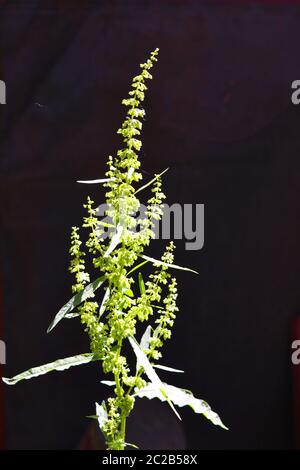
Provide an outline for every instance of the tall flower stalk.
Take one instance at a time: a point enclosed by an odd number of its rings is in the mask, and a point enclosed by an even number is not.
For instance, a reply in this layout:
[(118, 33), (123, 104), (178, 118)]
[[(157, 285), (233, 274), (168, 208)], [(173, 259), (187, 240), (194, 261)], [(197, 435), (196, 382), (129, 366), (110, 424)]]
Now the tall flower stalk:
[[(10, 379), (2, 379), (8, 384), (14, 384), (23, 379), (27, 379), (55, 370), (63, 370), (76, 365), (93, 361), (101, 361), (103, 372), (110, 375), (110, 380), (101, 382), (112, 387), (113, 393), (108, 400), (96, 405), (96, 416), (108, 448), (114, 450), (123, 450), (126, 446), (126, 423), (137, 398), (157, 398), (168, 403), (180, 420), (176, 407), (191, 406), (196, 413), (201, 413), (214, 423), (226, 429), (218, 415), (212, 411), (207, 403), (194, 397), (192, 393), (161, 381), (156, 371), (160, 369), (170, 372), (183, 372), (157, 363), (162, 358), (162, 349), (166, 340), (170, 339), (177, 312), (177, 280), (171, 273), (177, 269), (189, 270), (174, 264), (174, 243), (170, 241), (159, 261), (144, 254), (154, 236), (154, 225), (163, 216), (163, 203), (165, 196), (162, 190), (161, 174), (156, 176), (148, 183), (141, 187), (136, 186), (142, 179), (138, 154), (142, 146), (141, 134), (145, 112), (142, 106), (147, 88), (146, 84), (152, 77), (150, 72), (157, 60), (158, 52), (156, 48), (145, 63), (140, 65), (140, 73), (133, 78), (128, 97), (121, 102), (127, 107), (125, 120), (118, 131), (122, 138), (122, 147), (114, 157), (108, 156), (106, 179), (92, 181), (104, 185), (106, 202), (105, 218), (99, 217), (97, 207), (89, 196), (85, 205), (86, 214), (81, 227), (87, 231), (86, 242), (82, 243), (79, 227), (72, 227), (70, 252), (71, 260), (69, 269), (74, 277), (72, 288), (74, 296), (59, 311), (48, 329), (48, 333), (63, 319), (79, 317), (90, 341), (90, 352), (59, 360), (53, 363), (31, 369)], [(142, 190), (150, 192), (145, 217), (136, 217), (141, 206), (138, 195)], [(130, 367), (124, 349), (125, 342), (129, 342), (136, 356), (136, 368)], [(102, 274), (90, 283), (91, 273), (87, 271), (85, 261), (88, 255), (92, 260), (93, 270)], [(139, 342), (136, 337), (138, 323), (146, 323), (145, 331)], [(153, 271), (145, 280), (141, 270), (145, 264), (153, 265)], [(97, 295), (101, 286), (102, 295)]]

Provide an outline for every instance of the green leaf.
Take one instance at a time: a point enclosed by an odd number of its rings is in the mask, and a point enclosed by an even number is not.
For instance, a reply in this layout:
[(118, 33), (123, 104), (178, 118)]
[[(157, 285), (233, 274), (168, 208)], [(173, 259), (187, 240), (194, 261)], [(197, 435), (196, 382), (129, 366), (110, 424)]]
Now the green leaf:
[(162, 265), (170, 268), (175, 269), (192, 272), (196, 274), (200, 274), (198, 272), (189, 268), (184, 267), (173, 264), (166, 263), (160, 260), (157, 260), (153, 258), (149, 257), (145, 255), (140, 255), (140, 257), (150, 262), (152, 262), (155, 266), (159, 266)]
[(101, 405), (99, 405), (96, 401), (96, 413), (98, 421), (99, 427), (103, 434), (103, 428), (106, 423), (108, 419), (108, 416), (106, 406), (104, 401), (103, 400)]
[(196, 414), (197, 413), (202, 414), (208, 419), (215, 425), (222, 427), (224, 429), (229, 430), (223, 423), (220, 418), (210, 407), (206, 402), (200, 399), (195, 398), (192, 392), (170, 385), (163, 383), (163, 390), (159, 387), (152, 383), (147, 384), (144, 388), (140, 389), (136, 389), (135, 395), (141, 398), (146, 398), (150, 399), (157, 398), (162, 401), (166, 401), (167, 397), (176, 405), (179, 407), (190, 406)]
[(125, 441), (125, 447), (128, 447), (139, 450), (139, 447), (131, 443), (126, 443)]
[(165, 173), (170, 169), (168, 168), (167, 167), (164, 171), (157, 175), (155, 175), (155, 177), (146, 184), (141, 187), (135, 191), (135, 195), (136, 194), (145, 189), (152, 184)]
[(13, 385), (22, 380), (29, 379), (42, 375), (46, 374), (52, 371), (62, 371), (70, 368), (71, 367), (76, 366), (98, 360), (100, 359), (92, 353), (86, 353), (82, 354), (57, 360), (54, 362), (46, 364), (30, 369), (11, 378), (2, 378), (3, 382), (9, 385)]
[(159, 387), (163, 384), (154, 370), (147, 357), (140, 347), (135, 339), (128, 337), (129, 341), (133, 349), (140, 364), (144, 369), (146, 374), (153, 384)]
[(141, 339), (140, 346), (141, 349), (143, 350), (147, 350), (149, 347), (149, 343), (151, 336), (151, 325), (148, 325)]
[(133, 167), (130, 167), (127, 174), (127, 180), (129, 180), (133, 174), (135, 170)]
[(139, 287), (141, 295), (145, 294), (145, 286), (143, 278), (141, 272), (139, 272), (138, 275), (138, 279)]
[[(102, 221), (98, 221), (98, 224), (103, 226), (106, 227), (111, 228), (115, 228), (115, 225), (113, 224)], [(97, 208), (97, 212), (98, 210), (100, 208)]]
[(108, 386), (113, 386), (115, 385), (115, 381), (103, 380), (99, 383), (101, 383)]
[(118, 224), (116, 228), (116, 230), (113, 236), (112, 236), (110, 244), (107, 250), (104, 255), (104, 258), (107, 258), (110, 254), (116, 247), (120, 242), (123, 232), (124, 228), (123, 225), (119, 224)]
[(63, 317), (66, 319), (72, 319), (80, 316), (80, 313), (76, 312), (71, 312), (67, 314)]
[(130, 289), (126, 289), (125, 291), (124, 289), (124, 294), (131, 298), (134, 298), (134, 294), (132, 290)]
[(47, 329), (47, 333), (53, 330), (54, 327), (67, 315), (77, 306), (83, 302), (83, 301), (92, 296), (92, 294), (106, 281), (106, 276), (101, 276), (91, 283), (86, 286), (85, 289), (78, 293), (69, 300), (59, 311)]
[(106, 178), (102, 179), (88, 180), (79, 180), (75, 181), (78, 183), (85, 184), (95, 184), (108, 182), (112, 180), (112, 178)]
[(159, 305), (151, 304), (151, 308), (152, 307), (158, 310), (159, 311), (164, 310), (164, 307), (163, 307)]
[(164, 365), (154, 364), (153, 367), (156, 368), (167, 371), (171, 372), (180, 373), (184, 373), (184, 371), (182, 370), (177, 369), (165, 366)]
[[(150, 380), (155, 389), (157, 389), (164, 393), (165, 392), (163, 384), (150, 363), (147, 357), (140, 347), (135, 339), (128, 337), (129, 341), (133, 349), (140, 364), (143, 368), (146, 374)], [(169, 405), (179, 419), (181, 420), (180, 416), (176, 410), (171, 400), (170, 400), (167, 395), (166, 399)]]
[(102, 300), (102, 302), (99, 309), (99, 320), (103, 314), (104, 313), (106, 308), (106, 304), (108, 300), (110, 295), (110, 291), (109, 286), (106, 290)]
[(140, 263), (131, 269), (127, 274), (127, 276), (131, 274), (135, 271), (149, 262), (150, 261), (144, 261)]
[[(148, 349), (149, 347), (149, 343), (151, 336), (151, 325), (148, 325), (141, 339), (140, 346), (141, 350), (144, 351)], [(139, 359), (137, 357), (136, 368), (137, 373), (139, 369), (142, 365), (140, 363)]]

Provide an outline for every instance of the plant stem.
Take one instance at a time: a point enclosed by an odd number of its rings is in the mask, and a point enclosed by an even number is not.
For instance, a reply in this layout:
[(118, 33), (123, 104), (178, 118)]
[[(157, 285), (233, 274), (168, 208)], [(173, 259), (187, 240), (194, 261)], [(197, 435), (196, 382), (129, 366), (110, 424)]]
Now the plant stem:
[(120, 433), (122, 441), (122, 449), (123, 451), (125, 446), (125, 442), (126, 424), (126, 420), (127, 418), (125, 414), (123, 413), (122, 412), (121, 420), (121, 424)]
[[(126, 416), (123, 410), (121, 410), (121, 416), (120, 435), (121, 441), (120, 446), (120, 450), (124, 450), (125, 446), (125, 441), (126, 421)], [(123, 394), (123, 390), (120, 383), (120, 371), (119, 369), (115, 375), (115, 380), (117, 392), (117, 394), (120, 398)], [(119, 340), (118, 357), (120, 356), (122, 347), (122, 340)]]

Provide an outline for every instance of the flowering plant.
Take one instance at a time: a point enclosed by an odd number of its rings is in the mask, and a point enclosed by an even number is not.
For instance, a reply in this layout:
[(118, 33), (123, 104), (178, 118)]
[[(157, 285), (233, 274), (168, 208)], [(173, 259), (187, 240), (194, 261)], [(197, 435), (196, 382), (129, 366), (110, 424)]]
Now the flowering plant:
[[(55, 370), (60, 370), (94, 361), (102, 362), (103, 373), (111, 375), (111, 379), (101, 383), (112, 387), (114, 394), (106, 402), (96, 403), (96, 417), (109, 449), (122, 450), (130, 444), (126, 444), (126, 421), (132, 410), (137, 398), (156, 398), (167, 402), (180, 420), (176, 407), (189, 406), (197, 413), (201, 413), (215, 424), (226, 429), (218, 415), (212, 411), (207, 403), (194, 397), (192, 393), (161, 381), (156, 371), (160, 369), (171, 372), (183, 372), (157, 363), (161, 358), (163, 345), (170, 337), (176, 314), (177, 285), (176, 278), (170, 273), (177, 269), (193, 271), (174, 264), (174, 244), (170, 241), (159, 261), (143, 253), (154, 236), (153, 226), (162, 216), (165, 196), (162, 191), (161, 173), (143, 186), (136, 189), (136, 185), (142, 178), (138, 154), (142, 144), (140, 138), (145, 111), (141, 106), (147, 89), (146, 82), (152, 78), (150, 71), (157, 60), (158, 52), (157, 48), (141, 66), (141, 72), (133, 79), (129, 96), (121, 102), (127, 107), (126, 118), (118, 132), (122, 136), (123, 146), (114, 158), (110, 156), (108, 160), (108, 170), (104, 179), (85, 182), (103, 184), (106, 189), (106, 199), (107, 207), (105, 220), (97, 215), (97, 208), (89, 196), (85, 205), (86, 213), (82, 225), (88, 232), (84, 250), (78, 227), (72, 227), (70, 253), (71, 257), (70, 272), (74, 275), (73, 296), (60, 310), (49, 327), (48, 333), (63, 319), (79, 317), (90, 340), (90, 352), (58, 360), (52, 363), (31, 369), (12, 378), (2, 378), (9, 385)], [(138, 193), (151, 187), (151, 194), (147, 204), (146, 216), (142, 218), (135, 217), (140, 207)], [(124, 352), (124, 344), (129, 342), (136, 356), (136, 367), (133, 371)], [(93, 268), (102, 275), (91, 281), (85, 262), (87, 253), (91, 257)], [(139, 322), (148, 324), (139, 342), (136, 337)], [(141, 269), (147, 264), (153, 265), (152, 272), (145, 281)], [(103, 292), (99, 302), (98, 293), (101, 286)], [(112, 236), (107, 237), (108, 228)]]

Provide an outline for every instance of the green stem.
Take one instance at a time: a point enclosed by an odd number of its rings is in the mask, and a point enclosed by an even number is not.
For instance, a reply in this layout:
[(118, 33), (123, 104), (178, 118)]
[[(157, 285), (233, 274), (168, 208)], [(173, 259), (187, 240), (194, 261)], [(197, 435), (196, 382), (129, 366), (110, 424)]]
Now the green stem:
[(123, 413), (122, 412), (121, 421), (120, 436), (122, 440), (122, 450), (124, 450), (125, 444), (125, 440), (126, 426), (126, 422), (127, 416)]
[[(120, 445), (120, 450), (124, 450), (125, 446), (125, 442), (126, 422), (126, 416), (123, 411), (122, 409), (121, 411), (121, 415), (120, 436), (121, 440)], [(117, 397), (121, 397), (124, 393), (120, 383), (120, 370), (119, 370), (113, 375), (115, 376), (115, 380), (117, 392)], [(122, 340), (119, 340), (118, 357), (120, 356), (122, 347)]]
[[(123, 393), (122, 387), (121, 387), (119, 378), (120, 376), (120, 370), (118, 367), (117, 370), (114, 374), (117, 391), (118, 398), (119, 397), (121, 397)], [(119, 340), (118, 345), (118, 350), (117, 359), (119, 359), (121, 353), (122, 345), (122, 340)]]

